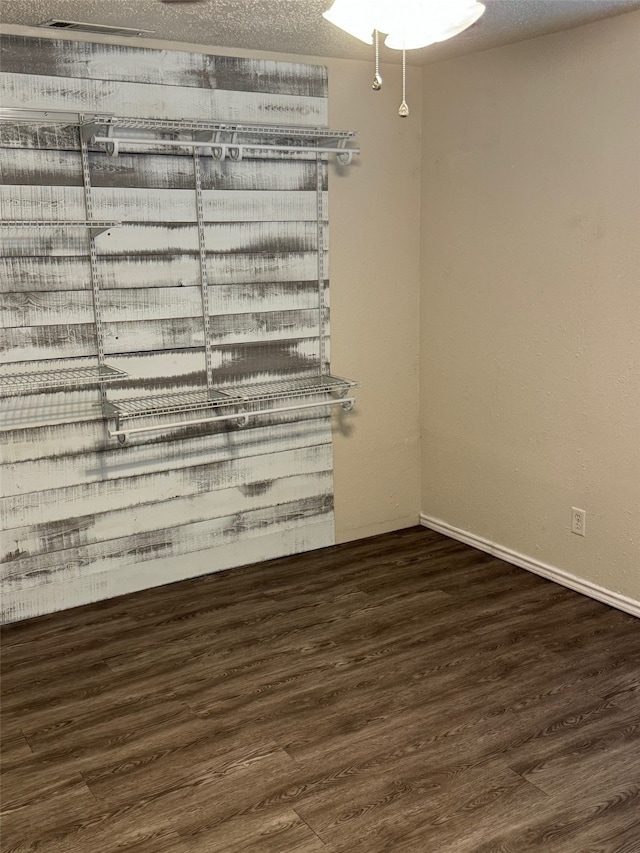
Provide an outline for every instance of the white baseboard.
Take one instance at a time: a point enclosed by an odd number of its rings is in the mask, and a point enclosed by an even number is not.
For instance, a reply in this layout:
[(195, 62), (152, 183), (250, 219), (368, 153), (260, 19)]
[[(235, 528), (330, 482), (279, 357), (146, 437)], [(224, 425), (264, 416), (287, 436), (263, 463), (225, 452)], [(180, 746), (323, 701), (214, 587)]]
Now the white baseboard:
[(637, 617), (640, 617), (640, 601), (624, 596), (550, 565), (492, 542), (467, 531), (457, 528), (441, 520), (432, 518), (421, 512), (420, 517), (421, 525), (481, 550), (518, 567), (539, 575), (573, 590)]

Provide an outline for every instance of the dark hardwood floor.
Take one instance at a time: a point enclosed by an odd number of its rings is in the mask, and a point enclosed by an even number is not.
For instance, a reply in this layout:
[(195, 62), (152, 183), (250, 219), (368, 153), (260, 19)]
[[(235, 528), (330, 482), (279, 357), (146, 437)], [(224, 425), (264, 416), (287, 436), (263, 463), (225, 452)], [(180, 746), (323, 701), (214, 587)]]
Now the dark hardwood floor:
[(217, 853), (498, 853), (638, 853), (640, 849), (640, 621), (426, 529), (417, 528), (168, 586), (3, 628), (3, 793), (2, 850), (48, 853)]

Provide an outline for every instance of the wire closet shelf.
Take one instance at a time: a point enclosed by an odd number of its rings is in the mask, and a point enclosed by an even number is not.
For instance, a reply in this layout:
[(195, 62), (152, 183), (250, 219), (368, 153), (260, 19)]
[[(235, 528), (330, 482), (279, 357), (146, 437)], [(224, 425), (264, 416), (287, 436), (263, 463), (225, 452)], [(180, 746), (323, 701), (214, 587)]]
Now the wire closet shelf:
[(360, 153), (360, 149), (346, 144), (356, 139), (355, 131), (338, 131), (322, 127), (296, 127), (292, 126), (221, 122), (217, 121), (168, 120), (97, 116), (92, 118), (83, 116), (80, 122), (81, 134), (92, 145), (103, 145), (108, 156), (118, 156), (121, 144), (129, 147), (146, 146), (196, 149), (219, 160), (225, 159), (240, 160), (248, 153), (258, 156), (262, 153), (287, 154), (304, 153), (315, 155), (332, 154), (342, 166), (350, 164), (354, 155)]
[(104, 365), (93, 367), (83, 367), (42, 370), (30, 373), (0, 373), (0, 396), (10, 396), (30, 391), (51, 390), (70, 388), (86, 385), (93, 385), (120, 381), (127, 378), (126, 372)]
[[(246, 426), (250, 418), (272, 414), (277, 414), (337, 405), (348, 411), (353, 407), (355, 399), (346, 395), (357, 384), (350, 380), (326, 374), (297, 379), (281, 380), (238, 387), (231, 387), (212, 390), (201, 389), (177, 394), (159, 395), (140, 398), (105, 401), (104, 406), (105, 417), (115, 419), (115, 430), (109, 430), (109, 434), (123, 444), (131, 434), (166, 430), (219, 421), (233, 421), (238, 426)], [(203, 415), (207, 412), (216, 412), (207, 416), (184, 419), (174, 423), (168, 423), (156, 420), (164, 416), (190, 413)], [(140, 419), (151, 419), (152, 422), (138, 426), (129, 424)], [(293, 405), (279, 405), (290, 401)]]

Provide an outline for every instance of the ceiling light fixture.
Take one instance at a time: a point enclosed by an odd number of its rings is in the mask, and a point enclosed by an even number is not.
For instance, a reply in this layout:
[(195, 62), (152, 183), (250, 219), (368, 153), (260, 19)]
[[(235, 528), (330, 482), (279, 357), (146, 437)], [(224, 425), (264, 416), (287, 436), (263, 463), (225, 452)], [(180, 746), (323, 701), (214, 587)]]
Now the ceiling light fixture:
[(373, 90), (379, 90), (381, 86), (378, 64), (378, 33), (386, 33), (385, 45), (391, 49), (402, 50), (403, 80), (403, 94), (399, 114), (403, 118), (408, 116), (409, 110), (406, 101), (406, 51), (421, 48), (450, 38), (462, 32), (478, 20), (485, 11), (485, 6), (475, 0), (334, 0), (333, 6), (322, 15), (326, 20), (353, 36), (368, 44), (375, 44), (376, 68), (373, 85)]

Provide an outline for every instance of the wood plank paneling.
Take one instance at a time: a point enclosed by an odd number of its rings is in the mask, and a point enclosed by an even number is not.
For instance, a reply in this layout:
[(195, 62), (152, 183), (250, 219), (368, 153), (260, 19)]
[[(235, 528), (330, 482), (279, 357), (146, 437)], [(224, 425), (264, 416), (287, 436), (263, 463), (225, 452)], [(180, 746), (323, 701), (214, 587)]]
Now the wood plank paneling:
[[(167, 474), (199, 478), (201, 466), (220, 464), (220, 484), (225, 485), (225, 471), (234, 470), (229, 460), (266, 455), (266, 463), (282, 462), (281, 452), (325, 445), (331, 440), (329, 426), (326, 418), (310, 418), (307, 413), (305, 418), (286, 423), (259, 425), (242, 430), (211, 430), (194, 435), (183, 432), (147, 436), (144, 442), (135, 442), (123, 447), (112, 441), (97, 443), (93, 450), (58, 455), (2, 465), (0, 472), (6, 484), (0, 504), (0, 518), (7, 529), (37, 524), (39, 518), (49, 521), (64, 520), (68, 511), (73, 517), (81, 514), (84, 507), (87, 512), (105, 512), (105, 499), (115, 508), (128, 500), (127, 493), (132, 492), (131, 502), (135, 504), (136, 489), (151, 489)], [(147, 482), (143, 478), (153, 476), (156, 480)], [(278, 477), (278, 469), (274, 467), (273, 476)], [(47, 489), (41, 489), (46, 476)], [(55, 493), (65, 489), (64, 495)]]
[[(267, 509), (320, 495), (330, 496), (332, 492), (332, 475), (330, 470), (308, 473), (301, 472), (288, 476), (284, 474), (277, 479), (252, 483), (248, 477), (241, 487), (223, 488), (219, 486), (206, 492), (185, 497), (170, 497), (163, 502), (164, 516), (158, 510), (157, 501), (108, 510), (102, 514), (71, 517), (56, 524), (51, 522), (32, 528), (23, 527), (7, 531), (0, 562), (5, 564), (3, 571), (6, 590), (29, 588), (43, 582), (55, 582), (69, 558), (76, 562), (86, 552), (90, 562), (97, 546), (113, 539), (135, 542), (165, 526), (163, 537), (167, 537), (166, 528), (175, 528), (177, 519), (182, 527), (246, 513), (258, 509)], [(127, 544), (127, 551), (138, 546)]]
[(90, 264), (88, 258), (48, 257), (15, 257), (0, 257), (0, 292), (5, 294), (25, 292), (38, 293), (49, 292), (53, 293), (83, 290), (89, 290), (91, 286)]
[[(287, 529), (287, 523), (313, 519), (333, 511), (333, 494), (323, 486), (320, 477), (311, 480), (311, 495), (268, 507), (235, 512), (226, 516), (180, 525), (173, 520), (164, 528), (103, 541), (98, 544), (56, 551), (21, 561), (21, 569), (17, 577), (11, 574), (13, 562), (6, 563), (5, 584), (8, 592), (48, 583), (76, 580), (79, 576), (86, 578), (90, 575), (137, 566), (144, 561), (167, 557), (176, 558), (184, 554), (213, 549), (226, 541), (233, 541), (245, 536), (255, 537), (274, 529)], [(286, 492), (287, 479), (278, 484)]]
[[(90, 323), (80, 323), (51, 326), (21, 326), (0, 330), (0, 363), (10, 363), (17, 360), (48, 359), (88, 356), (98, 354), (94, 326)], [(104, 351), (107, 355), (136, 352), (200, 348), (204, 346), (204, 325), (201, 317), (177, 318), (171, 319), (110, 322), (104, 324)], [(272, 312), (218, 316), (211, 320), (211, 341), (214, 346), (249, 343), (259, 345), (266, 341), (291, 341), (312, 336), (318, 325), (318, 311), (276, 311)]]
[(133, 83), (122, 81), (3, 72), (0, 78), (0, 99), (5, 107), (23, 109), (27, 102), (32, 109), (51, 109), (54, 104), (67, 111), (86, 113), (98, 112), (129, 117), (162, 117), (168, 119), (197, 118), (207, 116), (214, 120), (223, 118), (229, 122), (294, 125), (313, 127), (327, 125), (326, 99), (299, 95), (248, 92)]
[[(255, 562), (321, 548), (334, 537), (333, 513), (328, 512), (314, 519), (288, 519), (285, 525), (274, 524), (271, 529), (262, 529), (257, 536), (246, 535), (239, 539), (217, 545), (214, 552), (201, 551), (182, 555), (179, 560), (169, 556), (143, 562), (132, 571), (130, 567), (93, 574), (70, 581), (46, 584), (4, 595), (2, 601), (2, 617), (6, 623), (23, 620), (34, 614), (47, 614), (60, 609), (62, 600), (67, 609), (136, 591), (237, 567), (247, 565), (247, 561)], [(155, 853), (154, 847), (149, 853)]]
[[(5, 617), (10, 619), (284, 553), (332, 542), (331, 418), (325, 413), (304, 412), (259, 418), (242, 431), (229, 424), (189, 426), (135, 436), (123, 447), (109, 439), (97, 388), (40, 390), (0, 401), (0, 475), (5, 493), (0, 500)], [(318, 202), (327, 203), (327, 167), (309, 154), (273, 154), (261, 161), (249, 156), (240, 162), (200, 157), (213, 378), (217, 384), (232, 385), (326, 371), (319, 351)], [(89, 152), (93, 218), (131, 222), (95, 237), (104, 347), (108, 362), (130, 376), (107, 390), (116, 399), (202, 388), (205, 384), (204, 331), (193, 158), (186, 149), (147, 148), (111, 159), (96, 145)], [(3, 105), (162, 118), (188, 117), (305, 126), (326, 125), (326, 68), (78, 42), (0, 35), (0, 95)], [(88, 234), (84, 229), (46, 228), (2, 231), (0, 362), (6, 372), (95, 365), (97, 354)], [(0, 217), (11, 220), (85, 219), (86, 211), (77, 128), (0, 124)], [(322, 221), (319, 234), (326, 248), (329, 227)], [(322, 284), (324, 305), (329, 303), (327, 280)], [(189, 416), (164, 416), (165, 423)]]
[(33, 359), (58, 358), (97, 355), (97, 344), (94, 323), (70, 324), (51, 326), (21, 327), (0, 329), (0, 363), (4, 364)]
[[(126, 290), (101, 290), (102, 317), (105, 322), (113, 323), (137, 320), (153, 320), (183, 317), (195, 317), (202, 312), (202, 294), (200, 286), (151, 287)], [(255, 313), (258, 307), (264, 312), (297, 311), (319, 307), (318, 282), (209, 286), (209, 307), (211, 317), (233, 314)], [(93, 322), (93, 299), (90, 289), (60, 291), (23, 291), (8, 293), (0, 305), (0, 317), (3, 327), (53, 325), (69, 322), (74, 324)]]
[[(237, 256), (228, 260), (231, 267), (239, 267), (241, 281), (243, 256), (248, 254), (247, 267), (251, 266), (252, 254), (280, 255), (285, 254), (299, 254), (312, 251), (317, 248), (317, 228), (314, 222), (277, 222), (276, 221), (207, 224), (204, 229), (206, 251)], [(197, 226), (189, 224), (159, 224), (123, 225), (100, 234), (95, 240), (98, 254), (107, 258), (121, 256), (173, 255), (191, 252), (195, 254), (198, 249)], [(67, 229), (61, 228), (19, 229), (7, 228), (3, 246), (5, 257), (62, 255), (86, 257), (89, 250), (89, 236), (81, 228)], [(269, 276), (262, 275), (259, 280), (269, 280)], [(306, 278), (307, 276), (298, 275), (293, 278)]]
[[(54, 140), (55, 146), (50, 149), (44, 148), (43, 134), (48, 131), (26, 126), (19, 136), (15, 130), (9, 137), (10, 128), (0, 126), (0, 144), (14, 142), (13, 147), (0, 148), (0, 181), (5, 185), (82, 186), (82, 173), (77, 138), (69, 138), (68, 150), (60, 150), (60, 137)], [(160, 155), (121, 153), (116, 157), (106, 157), (103, 151), (89, 152), (92, 186), (97, 188), (194, 189), (193, 159), (189, 156), (169, 154), (166, 150)], [(203, 156), (200, 161), (203, 190), (252, 191), (316, 191), (316, 162), (287, 159), (273, 160), (266, 169), (262, 160), (219, 161)]]
[[(315, 192), (274, 190), (268, 191), (203, 190), (203, 212), (206, 222), (311, 222), (315, 224), (317, 216), (317, 196)], [(131, 222), (193, 222), (196, 217), (195, 194), (193, 189), (98, 188), (92, 192), (93, 217), (100, 220)], [(83, 187), (42, 185), (0, 185), (0, 218), (10, 220), (22, 219), (35, 220), (78, 220), (86, 217)]]
[[(32, 148), (37, 150), (70, 151), (75, 151), (77, 156), (79, 144), (79, 135), (77, 127), (62, 126), (53, 124), (37, 125), (32, 123), (10, 124), (2, 122), (0, 126), (0, 145), (7, 148), (19, 149), (26, 148)], [(3, 38), (0, 33), (0, 48)], [(26, 181), (31, 183), (31, 178)]]
[[(317, 255), (313, 253), (294, 253), (283, 255), (257, 255), (234, 258), (240, 262), (235, 267), (233, 258), (209, 255), (207, 261), (208, 278), (211, 285), (239, 284), (255, 286), (257, 299), (262, 300), (263, 288), (288, 281), (293, 287), (306, 283), (317, 282)], [(102, 290), (113, 290), (121, 288), (166, 287), (200, 287), (198, 259), (194, 253), (162, 256), (144, 255), (133, 257), (119, 256), (101, 260), (98, 271), (98, 280)], [(90, 288), (90, 271), (88, 259), (80, 257), (22, 256), (0, 258), (0, 292), (81, 290)]]
[[(282, 493), (278, 491), (281, 480), (296, 478), (300, 488), (309, 488), (314, 475), (322, 475), (326, 485), (331, 467), (331, 449), (329, 443), (293, 449), (290, 444), (278, 454), (278, 477), (274, 479), (273, 458), (256, 452), (256, 448), (245, 445), (234, 459), (132, 476), (51, 491), (49, 495), (37, 494), (37, 500), (14, 501), (14, 506), (29, 507), (28, 513), (2, 512), (7, 524), (12, 519), (23, 522), (22, 526), (6, 529), (2, 547), (2, 562), (13, 562), (12, 576), (21, 574), (18, 562), (24, 557), (123, 535), (154, 529), (170, 520), (179, 519), (182, 524), (188, 523), (190, 513), (200, 512), (199, 520), (228, 514), (234, 502), (242, 498), (265, 498), (263, 506), (282, 502)], [(69, 504), (64, 514), (57, 505), (62, 501)], [(55, 503), (50, 509), (45, 503), (46, 496)], [(163, 503), (164, 515), (158, 510), (157, 503)], [(117, 509), (112, 508), (117, 495)], [(114, 527), (111, 519), (120, 520)], [(38, 520), (29, 524), (30, 517)]]
[(28, 38), (3, 34), (0, 44), (0, 64), (4, 72), (70, 77), (85, 76), (91, 78), (167, 86), (181, 86), (205, 89), (227, 89), (234, 91), (271, 93), (327, 98), (327, 74), (324, 66), (290, 63), (201, 54), (197, 53), (138, 48), (134, 52), (127, 46), (74, 41), (71, 50), (69, 41), (44, 38)]

